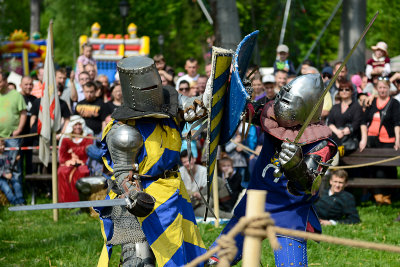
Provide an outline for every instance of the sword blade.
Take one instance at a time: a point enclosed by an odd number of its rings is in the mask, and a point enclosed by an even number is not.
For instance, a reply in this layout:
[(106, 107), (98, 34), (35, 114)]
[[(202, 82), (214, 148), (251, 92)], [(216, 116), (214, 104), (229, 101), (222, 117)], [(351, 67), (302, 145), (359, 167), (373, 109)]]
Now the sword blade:
[(76, 208), (83, 208), (94, 207), (117, 206), (126, 206), (127, 204), (126, 200), (124, 199), (114, 199), (110, 200), (106, 200), (90, 201), (70, 202), (60, 203), (44, 204), (34, 205), (18, 206), (10, 207), (9, 210), (12, 211), (16, 211), (39, 210), (53, 209)]
[(294, 143), (299, 143), (299, 141), (305, 130), (310, 123), (311, 119), (313, 118), (315, 114), (318, 110), (323, 101), (325, 96), (330, 89), (332, 87), (341, 71), (346, 64), (353, 53), (358, 46), (361, 41), (365, 36), (368, 31), (374, 22), (379, 13), (380, 12), (376, 12), (374, 16), (365, 29), (355, 44), (346, 57), (341, 65), (328, 85), (325, 89), (322, 95), (314, 107), (299, 131), (294, 141)]

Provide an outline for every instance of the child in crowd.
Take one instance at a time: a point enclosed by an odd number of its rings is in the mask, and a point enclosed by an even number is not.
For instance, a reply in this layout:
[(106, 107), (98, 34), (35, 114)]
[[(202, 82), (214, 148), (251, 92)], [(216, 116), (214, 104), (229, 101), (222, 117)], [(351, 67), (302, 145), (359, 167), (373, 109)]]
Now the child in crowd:
[(10, 204), (14, 205), (23, 203), (23, 201), (19, 201), (12, 190), (9, 184), (10, 181), (12, 184), (12, 168), (14, 164), (13, 163), (7, 152), (3, 151), (5, 150), (5, 145), (4, 140), (0, 140), (0, 189), (5, 195)]
[(370, 47), (373, 51), (372, 58), (368, 59), (366, 69), (366, 75), (371, 82), (372, 77), (370, 76), (374, 75), (383, 76), (385, 77), (388, 76), (391, 72), (390, 61), (390, 57), (389, 59), (387, 51), (388, 45), (384, 42), (379, 42), (374, 46)]
[(82, 45), (82, 55), (79, 56), (77, 60), (76, 65), (75, 79), (78, 80), (79, 80), (79, 73), (84, 71), (84, 67), (89, 64), (94, 65), (95, 69), (95, 72), (98, 73), (97, 68), (96, 62), (92, 55), (92, 53), (93, 49), (91, 44), (87, 43), (86, 43)]
[[(236, 143), (241, 144), (248, 147), (253, 150), (255, 149), (257, 141), (256, 129), (254, 125), (251, 125), (248, 134), (247, 138), (243, 139), (242, 132), (243, 128), (241, 123), (238, 128), (235, 137), (231, 138), (236, 142), (228, 142), (225, 146), (225, 151), (228, 155), (233, 161), (233, 166), (236, 171), (241, 174), (242, 180), (241, 186), (246, 189), (250, 179), (248, 169), (248, 156), (245, 150), (240, 146), (236, 145)], [(246, 122), (245, 129), (245, 133), (247, 130), (248, 124)]]
[(282, 44), (277, 47), (277, 58), (274, 63), (273, 68), (274, 66), (274, 73), (279, 70), (283, 70), (285, 71), (290, 75), (296, 74), (293, 63), (288, 59), (289, 54), (289, 50), (288, 46)]
[(233, 167), (233, 160), (228, 157), (224, 157), (219, 160), (219, 170), (220, 170), (223, 183), (223, 187), (220, 190), (224, 189), (225, 194), (219, 196), (220, 209), (227, 212), (231, 212), (235, 205), (238, 199), (238, 197), (242, 190), (241, 183), (242, 178), (239, 172), (236, 172)]

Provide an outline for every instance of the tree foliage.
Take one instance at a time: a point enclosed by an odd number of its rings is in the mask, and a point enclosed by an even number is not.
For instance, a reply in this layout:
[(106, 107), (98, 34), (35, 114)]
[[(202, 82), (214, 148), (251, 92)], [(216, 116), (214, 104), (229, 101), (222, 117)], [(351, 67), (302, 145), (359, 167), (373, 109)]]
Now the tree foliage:
[[(127, 25), (131, 22), (136, 23), (138, 30), (137, 34), (139, 37), (145, 35), (150, 36), (150, 46), (152, 55), (160, 52), (160, 47), (158, 43), (158, 36), (163, 34), (165, 41), (163, 48), (167, 61), (182, 66), (184, 63), (185, 58), (192, 57), (200, 58), (205, 49), (207, 36), (212, 34), (212, 27), (207, 24), (200, 9), (197, 4), (190, 1), (163, 1), (159, 0), (149, 1), (134, 1), (130, 0), (130, 12), (126, 19)], [(90, 28), (93, 23), (97, 21), (101, 26), (101, 33), (111, 33), (115, 34), (122, 33), (123, 27), (118, 5), (119, 1), (106, 1), (96, 0), (88, 1), (66, 0), (46, 0), (44, 3), (44, 13), (45, 19), (42, 20), (44, 30), (50, 18), (54, 17), (54, 25), (55, 55), (58, 62), (62, 64), (72, 64), (71, 55), (78, 49), (77, 42), (79, 35), (85, 34), (90, 36)]]
[[(134, 22), (138, 28), (137, 36), (150, 35), (150, 46), (151, 56), (160, 52), (161, 48), (157, 40), (159, 35), (163, 35), (165, 39), (162, 51), (166, 57), (168, 64), (177, 67), (183, 67), (186, 58), (191, 57), (197, 58), (203, 65), (204, 54), (209, 50), (206, 39), (213, 34), (213, 27), (207, 21), (196, 0), (185, 0), (163, 1), (159, 0), (145, 1), (129, 0), (130, 10), (126, 23)], [(78, 37), (83, 34), (90, 35), (90, 26), (97, 21), (101, 26), (101, 33), (122, 33), (122, 20), (119, 14), (118, 0), (107, 1), (97, 0), (86, 1), (70, 0), (41, 0), (41, 32), (44, 39), (51, 18), (54, 22), (55, 61), (61, 65), (74, 65), (76, 57), (79, 56)], [(256, 29), (261, 30), (258, 41), (259, 61), (262, 66), (271, 66), (275, 58), (281, 29), (286, 0), (271, 1), (237, 0), (241, 32), (243, 37)], [(284, 42), (290, 49), (290, 57), (298, 66), (334, 9), (338, 0), (315, 1), (307, 0), (292, 1)], [(381, 13), (366, 37), (367, 48), (382, 40), (388, 43), (390, 56), (394, 56), (400, 53), (400, 47), (396, 45), (400, 34), (397, 29), (400, 24), (396, 13), (400, 7), (400, 2), (395, 0), (383, 0), (377, 1), (367, 0), (367, 22), (378, 9)], [(29, 0), (0, 0), (0, 35), (3, 39), (16, 29), (21, 29), (29, 33)], [(318, 67), (337, 58), (341, 13), (340, 8), (310, 57)], [(202, 0), (207, 5), (209, 1)]]
[(27, 0), (16, 1), (10, 0), (0, 0), (0, 40), (4, 40), (16, 29), (21, 29), (29, 34), (30, 18), (30, 2)]

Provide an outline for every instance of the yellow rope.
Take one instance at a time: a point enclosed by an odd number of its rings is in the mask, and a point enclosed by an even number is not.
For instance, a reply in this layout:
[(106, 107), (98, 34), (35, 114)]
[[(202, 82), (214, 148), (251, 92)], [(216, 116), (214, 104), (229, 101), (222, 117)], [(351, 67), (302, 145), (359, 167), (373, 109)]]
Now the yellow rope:
[[(389, 162), (395, 160), (400, 159), (400, 156), (397, 156), (387, 159), (376, 161), (368, 163), (352, 165), (344, 166), (332, 166), (328, 168), (334, 170), (339, 169), (345, 169), (358, 168), (362, 167), (371, 166), (383, 163)], [(259, 156), (259, 153), (255, 151), (240, 143), (235, 142), (232, 138), (230, 141), (236, 145), (249, 152), (257, 156)]]
[(357, 168), (369, 166), (375, 165), (388, 162), (395, 160), (400, 159), (400, 156), (396, 156), (391, 158), (377, 161), (368, 163), (352, 165), (344, 166), (332, 166), (328, 168), (333, 170), (340, 169), (344, 169)]

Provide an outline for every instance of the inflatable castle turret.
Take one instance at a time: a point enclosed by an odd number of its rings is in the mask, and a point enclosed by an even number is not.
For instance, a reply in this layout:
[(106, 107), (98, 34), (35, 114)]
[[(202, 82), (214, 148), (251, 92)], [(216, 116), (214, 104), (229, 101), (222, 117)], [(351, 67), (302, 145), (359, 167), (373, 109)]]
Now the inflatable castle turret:
[(40, 34), (36, 33), (32, 36), (33, 40), (29, 40), (27, 33), (20, 30), (13, 30), (15, 31), (9, 35), (8, 41), (2, 42), (0, 44), (0, 54), (1, 58), (0, 62), (2, 63), (2, 69), (9, 72), (14, 71), (21, 75), (28, 75), (30, 71), (29, 72), (29, 67), (36, 67), (34, 66), (41, 62), (44, 62), (46, 53), (46, 40), (40, 40)]
[(108, 34), (100, 33), (101, 27), (99, 23), (95, 22), (91, 28), (91, 36), (89, 37), (85, 35), (80, 36), (79, 41), (80, 47), (82, 50), (82, 46), (85, 42), (91, 44), (93, 48), (93, 57), (97, 62), (98, 74), (104, 74), (108, 76), (110, 82), (114, 81), (114, 75), (116, 71), (116, 62), (117, 62), (124, 57), (128, 57), (138, 55), (143, 55), (148, 56), (150, 52), (150, 38), (147, 36), (143, 36), (139, 39), (136, 35), (138, 29), (134, 23), (130, 23), (127, 28), (129, 35), (122, 36), (121, 34)]

